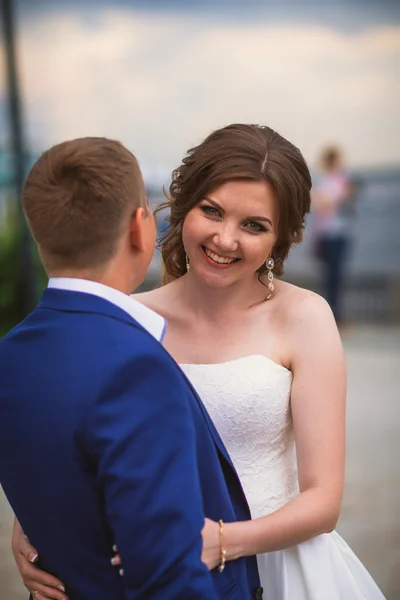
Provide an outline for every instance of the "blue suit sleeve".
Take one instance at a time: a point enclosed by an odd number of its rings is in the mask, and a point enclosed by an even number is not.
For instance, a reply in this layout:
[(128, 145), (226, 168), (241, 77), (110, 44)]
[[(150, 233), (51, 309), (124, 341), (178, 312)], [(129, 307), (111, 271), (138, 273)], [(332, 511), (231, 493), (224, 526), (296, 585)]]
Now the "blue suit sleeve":
[(195, 401), (177, 369), (167, 355), (159, 351), (155, 353), (148, 352), (124, 362), (114, 373), (91, 408), (88, 424), (89, 428), (90, 451), (98, 467), (99, 484), (104, 495), (107, 521), (113, 532), (122, 560), (126, 598), (131, 600), (147, 598), (152, 600), (201, 599), (212, 600), (217, 597), (210, 573), (201, 561), (201, 531), (204, 521), (198, 473), (195, 438), (196, 434), (188, 403)]

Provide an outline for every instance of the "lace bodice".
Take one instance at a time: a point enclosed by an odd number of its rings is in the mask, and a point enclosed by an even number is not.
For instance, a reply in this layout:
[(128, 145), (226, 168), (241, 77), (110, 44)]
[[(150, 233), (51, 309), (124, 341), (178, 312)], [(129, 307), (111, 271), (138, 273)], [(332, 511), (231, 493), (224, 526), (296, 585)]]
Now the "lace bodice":
[(197, 391), (208, 411), (229, 453), (237, 471), (247, 498), (253, 518), (265, 515), (278, 509), (295, 496), (298, 491), (294, 452), (294, 441), (290, 407), (290, 395), (292, 379), (292, 372), (261, 355), (252, 355), (219, 364), (201, 364), (181, 365), (182, 369), (188, 377)]

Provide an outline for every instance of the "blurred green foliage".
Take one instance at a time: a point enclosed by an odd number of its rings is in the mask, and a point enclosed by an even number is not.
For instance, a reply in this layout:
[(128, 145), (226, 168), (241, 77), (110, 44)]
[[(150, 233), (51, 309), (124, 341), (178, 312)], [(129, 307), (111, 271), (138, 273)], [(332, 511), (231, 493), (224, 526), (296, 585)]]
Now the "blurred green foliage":
[[(20, 242), (20, 233), (17, 216), (12, 216), (8, 221), (7, 226), (0, 230), (0, 338), (6, 334), (9, 330), (22, 320), (20, 296), (21, 245)], [(35, 266), (37, 293), (38, 299), (47, 282), (47, 277), (39, 257), (36, 246), (32, 240), (32, 247)]]

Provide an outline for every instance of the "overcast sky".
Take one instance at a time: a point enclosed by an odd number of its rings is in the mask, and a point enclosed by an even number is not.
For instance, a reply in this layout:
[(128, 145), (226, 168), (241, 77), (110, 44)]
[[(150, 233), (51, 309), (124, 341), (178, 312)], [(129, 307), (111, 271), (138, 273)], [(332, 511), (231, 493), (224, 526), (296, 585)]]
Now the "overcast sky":
[[(297, 144), (312, 164), (323, 143), (335, 141), (345, 147), (350, 163), (359, 166), (400, 163), (400, 2), (387, 0), (338, 0), (334, 2), (299, 0), (204, 0), (169, 2), (165, 0), (94, 1), (20, 0), (18, 4), (18, 48), (25, 117), (29, 144), (39, 150), (61, 140), (84, 135), (104, 135), (120, 139), (130, 147), (144, 164), (174, 167), (188, 149), (214, 128), (233, 122), (256, 122), (270, 125)], [(5, 136), (5, 66), (0, 60), (0, 107), (1, 135)]]

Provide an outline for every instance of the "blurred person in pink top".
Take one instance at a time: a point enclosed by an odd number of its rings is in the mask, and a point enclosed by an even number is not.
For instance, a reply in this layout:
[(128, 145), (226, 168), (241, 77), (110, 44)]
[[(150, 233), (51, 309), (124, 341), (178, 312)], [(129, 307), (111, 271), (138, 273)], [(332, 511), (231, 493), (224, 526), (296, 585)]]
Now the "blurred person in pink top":
[(323, 150), (320, 161), (321, 170), (315, 179), (312, 196), (314, 209), (314, 223), (315, 255), (324, 265), (323, 284), (323, 294), (330, 305), (338, 324), (343, 324), (343, 315), (341, 299), (343, 289), (345, 265), (348, 255), (352, 232), (352, 224), (354, 213), (354, 191), (352, 183), (343, 165), (342, 153), (338, 147), (330, 146)]

